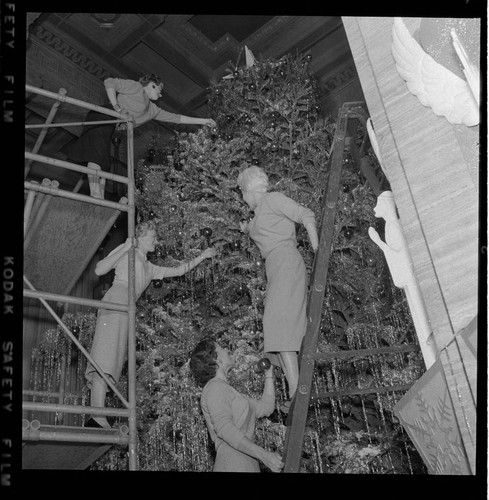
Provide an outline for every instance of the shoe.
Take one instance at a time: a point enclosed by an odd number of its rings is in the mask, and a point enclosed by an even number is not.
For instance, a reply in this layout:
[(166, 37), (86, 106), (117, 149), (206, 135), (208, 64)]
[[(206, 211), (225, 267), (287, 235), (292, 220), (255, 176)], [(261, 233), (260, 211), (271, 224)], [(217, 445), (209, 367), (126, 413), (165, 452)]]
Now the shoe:
[(279, 406), (279, 411), (285, 414), (288, 414), (290, 410), (291, 404), (291, 400), (288, 400)]

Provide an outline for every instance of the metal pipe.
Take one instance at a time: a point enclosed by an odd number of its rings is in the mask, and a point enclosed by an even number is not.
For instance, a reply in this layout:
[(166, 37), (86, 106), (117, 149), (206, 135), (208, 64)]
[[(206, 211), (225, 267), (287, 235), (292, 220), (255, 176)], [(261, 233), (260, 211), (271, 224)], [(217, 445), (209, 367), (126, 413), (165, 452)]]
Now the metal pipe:
[[(61, 361), (61, 367), (60, 380), (59, 384), (60, 390), (58, 400), (58, 404), (62, 405), (64, 400), (65, 390), (66, 379), (67, 367), (67, 362), (66, 355), (63, 355)], [(57, 412), (58, 423), (62, 424), (64, 419), (64, 412)]]
[[(33, 207), (31, 212), (34, 216), (31, 223), (29, 224), (24, 242), (24, 247), (27, 247), (31, 239), (35, 229), (42, 219), (45, 213), (51, 199), (51, 197), (42, 192), (38, 191), (38, 193), (34, 202)], [(48, 187), (41, 187), (38, 183), (33, 185), (38, 187), (32, 191), (37, 191), (37, 188), (42, 189), (55, 189)]]
[[(129, 470), (137, 470), (137, 443), (136, 400), (136, 345), (135, 326), (136, 320), (135, 273), (135, 248), (132, 246), (129, 252), (128, 259), (129, 272), (128, 275), (128, 302), (129, 306), (128, 317), (128, 389), (129, 411)], [(127, 159), (128, 191), (128, 237), (134, 238), (135, 232), (135, 201), (134, 178), (133, 123), (128, 122), (127, 131)]]
[(74, 188), (73, 189), (73, 193), (77, 193), (83, 184), (85, 180), (85, 177), (83, 176), (81, 176), (79, 180), (77, 182)]
[[(89, 362), (93, 365), (97, 372), (119, 398), (123, 402), (124, 406), (128, 407), (128, 403), (119, 391), (86, 350), (66, 326), (56, 313), (43, 298), (38, 298), (44, 306), (58, 323), (72, 341), (76, 344), (79, 349), (85, 356)], [(36, 290), (33, 286), (25, 276), (23, 278), (26, 283), (31, 290)]]
[(96, 407), (92, 406), (76, 405), (72, 405), (53, 403), (29, 402), (25, 400), (22, 404), (22, 409), (28, 411), (53, 412), (62, 412), (74, 414), (86, 414), (106, 416), (124, 417), (128, 417), (129, 411), (127, 408)]
[[(37, 126), (38, 127), (43, 127), (37, 139), (32, 151), (34, 153), (38, 152), (42, 144), (47, 133), (47, 124), (52, 126), (52, 122), (60, 105), (60, 101), (56, 101), (53, 105), (47, 118), (45, 123)], [(29, 172), (30, 167), (32, 163), (32, 160), (28, 160), (25, 169), (25, 179)], [(63, 88), (60, 88), (58, 92), (61, 95), (65, 96), (67, 91)]]
[(85, 202), (91, 203), (96, 205), (103, 206), (114, 209), (124, 211), (128, 211), (128, 206), (124, 204), (113, 202), (75, 193), (68, 191), (50, 187), (46, 187), (39, 185), (37, 186), (29, 181), (24, 181), (24, 188), (69, 199)]
[(88, 429), (84, 432), (82, 431), (78, 433), (57, 430), (55, 431), (40, 430), (36, 431), (23, 431), (22, 438), (25, 441), (45, 441), (62, 442), (85, 443), (100, 443), (126, 445), (128, 444), (128, 436), (120, 433), (118, 434), (111, 430), (107, 430), (105, 434), (103, 429), (81, 428), (79, 429)]
[[(118, 123), (124, 123), (126, 120), (100, 120), (98, 121), (92, 121), (70, 122), (58, 123), (49, 125), (49, 128), (64, 127), (74, 126), (89, 125), (113, 124)], [(30, 125), (25, 125), (25, 129), (34, 129), (38, 128), (45, 127), (45, 124), (32, 124)]]
[(26, 91), (34, 93), (41, 95), (77, 106), (87, 109), (97, 111), (101, 113), (123, 119), (123, 117), (121, 113), (104, 107), (88, 103), (84, 101), (76, 99), (63, 95), (62, 95), (29, 85), (26, 85)]
[[(27, 198), (26, 203), (24, 209), (24, 240), (25, 238), (27, 233), (27, 229), (34, 200), (36, 193), (33, 191), (29, 191), (27, 195)], [(33, 181), (37, 184), (39, 184), (37, 182)]]
[(59, 392), (38, 391), (32, 390), (24, 390), (23, 389), (22, 394), (28, 396), (32, 396), (47, 397), (58, 398), (59, 396)]
[(109, 302), (78, 297), (69, 296), (47, 292), (42, 292), (24, 289), (24, 296), (32, 298), (43, 298), (47, 300), (74, 304), (119, 311), (128, 312), (129, 306), (124, 304)]
[(32, 159), (41, 163), (44, 163), (59, 167), (84, 173), (86, 174), (95, 175), (109, 179), (118, 182), (126, 184), (128, 183), (128, 177), (122, 176), (101, 170), (98, 170), (86, 167), (67, 161), (49, 157), (42, 155), (32, 153), (25, 151), (25, 157)]
[(41, 424), (39, 420), (35, 419), (36, 420), (32, 420), (29, 425), (30, 428), (35, 431), (39, 430), (41, 426)]

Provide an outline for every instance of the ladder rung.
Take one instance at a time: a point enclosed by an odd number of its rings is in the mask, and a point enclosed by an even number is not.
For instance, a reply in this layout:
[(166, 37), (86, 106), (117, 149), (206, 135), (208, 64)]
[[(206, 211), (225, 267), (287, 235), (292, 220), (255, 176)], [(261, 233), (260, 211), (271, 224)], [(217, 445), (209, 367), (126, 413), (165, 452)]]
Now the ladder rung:
[(408, 352), (415, 352), (420, 350), (420, 346), (412, 344), (414, 345), (406, 345), (377, 348), (368, 349), (350, 350), (341, 351), (321, 352), (314, 354), (313, 358), (316, 360), (327, 360), (337, 358), (341, 358), (343, 359), (348, 358), (370, 356)]
[(400, 385), (379, 387), (357, 388), (347, 389), (337, 391), (323, 392), (316, 393), (311, 395), (311, 400), (322, 400), (335, 397), (348, 396), (366, 394), (376, 394), (390, 392), (405, 391), (409, 390), (412, 386), (412, 384), (404, 384)]

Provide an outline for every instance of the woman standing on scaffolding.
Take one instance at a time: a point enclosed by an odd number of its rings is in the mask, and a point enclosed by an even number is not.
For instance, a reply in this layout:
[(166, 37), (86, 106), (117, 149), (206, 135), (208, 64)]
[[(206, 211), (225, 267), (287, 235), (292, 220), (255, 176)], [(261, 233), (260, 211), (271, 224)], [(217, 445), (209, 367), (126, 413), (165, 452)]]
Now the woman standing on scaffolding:
[[(216, 126), (215, 121), (209, 118), (197, 118), (168, 112), (160, 108), (153, 102), (160, 98), (163, 87), (163, 83), (159, 77), (153, 74), (149, 74), (142, 77), (137, 81), (127, 79), (107, 78), (104, 83), (108, 98), (112, 107), (134, 121), (134, 127), (139, 126), (149, 121), (154, 120), (179, 124)], [(110, 147), (112, 138), (116, 129), (115, 124), (98, 124), (85, 126), (81, 135), (73, 144), (69, 144), (61, 151), (74, 163), (85, 164), (89, 168), (96, 170), (110, 171)], [(106, 179), (93, 175), (88, 175), (90, 193), (92, 197), (103, 199)], [(91, 111), (87, 114), (86, 121), (96, 121), (109, 120), (109, 116), (95, 111)], [(119, 131), (125, 125), (121, 123), (117, 127)]]
[[(118, 383), (126, 357), (128, 336), (128, 313), (119, 311), (100, 309), (98, 315), (90, 354), (95, 362), (114, 384)], [(216, 253), (215, 248), (207, 248), (197, 257), (176, 267), (164, 267), (155, 265), (147, 260), (147, 253), (154, 252), (157, 242), (156, 223), (149, 221), (138, 224), (135, 231), (135, 301), (139, 298), (152, 280), (156, 280), (184, 275), (206, 259), (214, 257)], [(101, 300), (115, 303), (128, 304), (128, 252), (133, 244), (133, 238), (128, 238), (125, 243), (118, 246), (96, 265), (95, 273), (100, 277), (115, 268), (115, 276), (112, 286)], [(107, 384), (97, 371), (93, 365), (89, 363), (85, 373), (91, 393), (90, 405), (94, 407), (104, 407), (107, 389)], [(93, 415), (86, 424), (87, 427), (94, 427), (111, 428), (105, 416)]]

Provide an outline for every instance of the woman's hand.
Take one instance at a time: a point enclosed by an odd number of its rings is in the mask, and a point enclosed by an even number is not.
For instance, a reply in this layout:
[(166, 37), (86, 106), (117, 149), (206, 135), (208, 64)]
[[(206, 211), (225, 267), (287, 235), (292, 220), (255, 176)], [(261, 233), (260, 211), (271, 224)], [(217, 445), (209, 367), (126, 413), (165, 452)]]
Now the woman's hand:
[(133, 245), (136, 247), (137, 247), (137, 239), (135, 238), (127, 238), (125, 242), (124, 243), (124, 248), (125, 250), (129, 250)]
[(204, 125), (212, 127), (216, 127), (217, 126), (216, 122), (212, 119), (210, 118), (206, 118), (208, 119), (204, 119)]
[(266, 466), (273, 472), (280, 472), (284, 465), (280, 455), (276, 453), (271, 452), (264, 450), (263, 455), (261, 459), (262, 463)]
[(243, 233), (247, 234), (249, 230), (249, 222), (245, 220), (242, 220), (240, 223), (240, 229)]
[(207, 258), (211, 258), (217, 255), (217, 251), (212, 247), (209, 247), (203, 251), (201, 255), (202, 259), (203, 260)]

